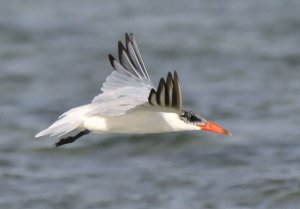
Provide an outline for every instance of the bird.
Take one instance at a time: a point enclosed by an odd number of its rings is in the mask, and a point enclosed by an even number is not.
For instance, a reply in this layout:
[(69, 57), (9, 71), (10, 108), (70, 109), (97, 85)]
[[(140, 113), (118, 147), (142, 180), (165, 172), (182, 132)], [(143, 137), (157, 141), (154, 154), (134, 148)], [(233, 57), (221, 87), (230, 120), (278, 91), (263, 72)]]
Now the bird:
[[(136, 39), (132, 33), (125, 33), (125, 43), (118, 41), (118, 60), (111, 54), (108, 55), (110, 63), (114, 70), (106, 79), (102, 86), (100, 94), (93, 98), (93, 100), (88, 104), (73, 108), (64, 113), (51, 125), (46, 129), (36, 134), (35, 137), (41, 137), (46, 135), (55, 136), (60, 138), (54, 145), (58, 147), (75, 141), (79, 138), (90, 133), (106, 133), (133, 134), (146, 134), (198, 130), (211, 132), (226, 135), (231, 135), (231, 133), (219, 125), (205, 119), (198, 114), (183, 107), (183, 100), (182, 93), (177, 72), (168, 72), (166, 78), (161, 77), (157, 89), (153, 84), (150, 78), (142, 58)], [(65, 136), (72, 131), (77, 131), (77, 134), (73, 136)]]

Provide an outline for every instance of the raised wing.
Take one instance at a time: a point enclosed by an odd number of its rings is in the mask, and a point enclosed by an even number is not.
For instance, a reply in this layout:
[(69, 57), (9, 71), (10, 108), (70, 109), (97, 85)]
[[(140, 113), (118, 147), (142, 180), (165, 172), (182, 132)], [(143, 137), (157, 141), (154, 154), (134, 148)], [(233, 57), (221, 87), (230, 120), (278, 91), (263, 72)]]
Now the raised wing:
[(93, 115), (97, 114), (102, 115), (107, 115), (111, 116), (123, 114), (135, 107), (148, 102), (148, 97), (150, 90), (154, 87), (151, 82), (138, 48), (137, 43), (133, 35), (126, 33), (125, 36), (125, 47), (119, 40), (118, 45), (118, 50), (119, 60), (109, 54), (109, 59), (111, 64), (115, 71), (112, 72), (107, 78), (101, 89), (102, 93), (97, 96), (92, 100), (91, 109), (88, 114)]
[(179, 114), (182, 112), (183, 105), (182, 104), (182, 99), (181, 88), (180, 88), (178, 76), (176, 70), (173, 77), (170, 71), (167, 76), (167, 80), (165, 82), (164, 78), (161, 78), (159, 84), (158, 88), (156, 91), (153, 87), (151, 90), (148, 99), (149, 104), (160, 109), (160, 111), (165, 112), (175, 112)]
[(130, 110), (138, 107), (142, 108), (146, 111), (169, 112), (174, 112), (180, 114), (182, 111), (182, 99), (178, 76), (175, 70), (173, 77), (169, 71), (166, 81), (162, 78), (161, 79), (157, 91), (151, 82), (141, 56), (135, 39), (133, 35), (126, 33), (125, 38), (125, 47), (119, 40), (118, 45), (118, 54), (119, 60), (109, 54), (109, 59), (112, 66), (115, 70), (107, 78), (101, 89), (102, 93), (95, 97), (90, 105), (90, 110), (86, 115), (92, 115), (115, 116), (124, 114)]
[(125, 47), (120, 40), (118, 43), (118, 52), (119, 62), (111, 55), (109, 55), (109, 59), (114, 69), (120, 73), (136, 79), (146, 81), (150, 81), (150, 79), (145, 66), (142, 59), (140, 52), (138, 48), (137, 43), (132, 33), (128, 34), (127, 32), (125, 35)]

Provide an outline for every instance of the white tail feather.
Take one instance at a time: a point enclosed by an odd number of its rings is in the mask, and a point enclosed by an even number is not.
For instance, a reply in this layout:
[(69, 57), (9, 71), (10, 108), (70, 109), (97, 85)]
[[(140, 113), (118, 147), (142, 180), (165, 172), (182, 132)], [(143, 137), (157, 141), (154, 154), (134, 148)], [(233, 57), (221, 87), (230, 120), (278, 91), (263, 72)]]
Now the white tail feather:
[(50, 126), (46, 129), (40, 132), (35, 135), (36, 138), (39, 137), (47, 135), (56, 136), (60, 137), (61, 136), (65, 134), (81, 127), (82, 126), (85, 114), (90, 110), (89, 105), (85, 105), (75, 108), (74, 108), (62, 114), (57, 121), (56, 121)]

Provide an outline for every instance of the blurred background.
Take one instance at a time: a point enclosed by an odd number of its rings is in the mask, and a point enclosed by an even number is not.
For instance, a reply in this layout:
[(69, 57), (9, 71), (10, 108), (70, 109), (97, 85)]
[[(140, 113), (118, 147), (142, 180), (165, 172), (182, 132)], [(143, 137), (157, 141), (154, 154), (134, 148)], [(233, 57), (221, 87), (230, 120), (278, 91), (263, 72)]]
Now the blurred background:
[[(11, 209), (28, 208), (35, 209), (62, 208), (66, 209), (99, 208), (114, 208), (135, 209), (147, 208), (166, 209), (233, 209), (273, 208), (297, 209), (300, 204), (300, 49), (300, 0), (211, 1), (203, 0), (179, 1), (99, 0), (64, 0), (58, 1), (16, 0), (6, 1), (2, 0), (0, 4), (0, 208)], [(71, 144), (57, 149), (52, 146), (57, 139), (51, 138), (35, 139), (34, 135), (52, 123), (62, 113), (70, 108), (88, 103), (100, 92), (101, 85), (112, 70), (107, 57), (108, 52), (117, 55), (117, 40), (124, 40), (124, 32), (134, 32), (146, 65), (154, 84), (169, 71), (178, 70), (187, 108), (197, 111), (206, 118), (222, 125), (233, 133), (233, 137), (228, 137), (200, 132), (145, 135), (89, 135)]]

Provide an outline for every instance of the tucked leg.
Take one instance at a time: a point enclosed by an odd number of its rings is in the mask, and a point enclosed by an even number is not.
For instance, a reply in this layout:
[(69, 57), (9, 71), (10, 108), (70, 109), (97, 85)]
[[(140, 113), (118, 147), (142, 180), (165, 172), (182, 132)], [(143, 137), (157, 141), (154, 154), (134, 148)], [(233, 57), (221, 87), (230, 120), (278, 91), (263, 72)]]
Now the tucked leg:
[(56, 147), (61, 146), (65, 144), (72, 143), (79, 138), (91, 132), (92, 131), (90, 131), (86, 129), (86, 130), (83, 131), (78, 133), (77, 135), (73, 136), (69, 136), (61, 139), (57, 142), (55, 144)]

